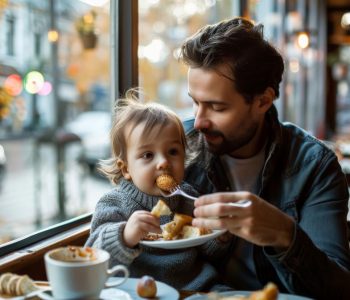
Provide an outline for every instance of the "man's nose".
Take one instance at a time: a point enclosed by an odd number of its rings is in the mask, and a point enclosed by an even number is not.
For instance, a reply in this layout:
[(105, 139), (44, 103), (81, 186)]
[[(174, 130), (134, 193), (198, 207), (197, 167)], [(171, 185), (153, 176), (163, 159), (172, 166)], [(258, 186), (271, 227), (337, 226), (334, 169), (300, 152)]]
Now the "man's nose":
[(198, 108), (196, 112), (195, 113), (195, 118), (194, 127), (196, 130), (200, 130), (209, 128), (210, 124), (210, 121), (203, 110)]

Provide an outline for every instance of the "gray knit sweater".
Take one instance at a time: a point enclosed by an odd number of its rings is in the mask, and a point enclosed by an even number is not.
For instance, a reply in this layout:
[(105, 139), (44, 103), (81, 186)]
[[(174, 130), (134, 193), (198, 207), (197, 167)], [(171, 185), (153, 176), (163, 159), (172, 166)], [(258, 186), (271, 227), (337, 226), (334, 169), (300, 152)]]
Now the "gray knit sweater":
[[(138, 210), (145, 210), (150, 211), (156, 204), (160, 197), (147, 195), (139, 190), (130, 182), (125, 180), (121, 180), (117, 187), (102, 197), (98, 202), (93, 216), (90, 235), (85, 245), (104, 249), (109, 252), (111, 256), (110, 265), (123, 264), (129, 267), (130, 277), (140, 277), (144, 275), (149, 275), (178, 289), (186, 290), (207, 291), (211, 290), (215, 285), (219, 283), (219, 278), (215, 268), (208, 262), (212, 260), (219, 259), (227, 253), (228, 245), (221, 243), (215, 239), (201, 246), (174, 250), (168, 250), (148, 247), (140, 245), (133, 248), (129, 248), (124, 244), (122, 236), (126, 222), (132, 213)], [(165, 199), (169, 207), (174, 212), (192, 215), (193, 209), (193, 201), (179, 196)], [(192, 194), (197, 193), (188, 185), (183, 183), (182, 188)], [(169, 222), (172, 217), (161, 217), (161, 225)]]

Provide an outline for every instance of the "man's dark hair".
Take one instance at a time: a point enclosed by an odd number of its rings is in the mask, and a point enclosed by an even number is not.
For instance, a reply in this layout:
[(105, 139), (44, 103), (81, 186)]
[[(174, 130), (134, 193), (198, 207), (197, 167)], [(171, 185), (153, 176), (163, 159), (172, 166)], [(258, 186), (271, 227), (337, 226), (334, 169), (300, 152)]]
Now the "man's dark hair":
[(215, 69), (220, 65), (228, 65), (232, 72), (232, 77), (224, 76), (233, 81), (237, 90), (248, 102), (252, 101), (254, 96), (263, 93), (269, 87), (273, 88), (276, 98), (279, 97), (279, 85), (281, 81), (284, 68), (283, 59), (276, 49), (267, 41), (263, 37), (263, 25), (255, 25), (250, 21), (241, 17), (237, 17), (232, 19), (223, 21), (213, 25), (207, 25), (185, 41), (182, 46), (180, 56), (183, 61), (191, 67), (196, 68)]

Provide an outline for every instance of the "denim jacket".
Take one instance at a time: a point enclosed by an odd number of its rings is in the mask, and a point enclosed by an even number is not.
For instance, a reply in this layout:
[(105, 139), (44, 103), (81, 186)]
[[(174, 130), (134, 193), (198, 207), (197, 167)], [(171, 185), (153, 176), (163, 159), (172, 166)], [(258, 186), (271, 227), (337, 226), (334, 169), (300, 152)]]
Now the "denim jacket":
[[(286, 252), (277, 254), (271, 247), (263, 247), (254, 245), (253, 254), (257, 278), (263, 285), (269, 282), (275, 282), (279, 287), (280, 291), (290, 293), (308, 296), (317, 299), (350, 299), (350, 256), (347, 223), (348, 202), (349, 196), (346, 179), (334, 153), (321, 142), (300, 128), (290, 123), (279, 123), (276, 109), (273, 105), (266, 116), (270, 131), (267, 143), (265, 159), (261, 177), (259, 196), (277, 207), (295, 220), (295, 229), (293, 243)], [(202, 194), (231, 190), (229, 182), (219, 158), (207, 152), (202, 135), (193, 129), (194, 119), (184, 121), (185, 129), (192, 158), (186, 170), (186, 181), (192, 185)], [(221, 260), (224, 265), (227, 260)]]

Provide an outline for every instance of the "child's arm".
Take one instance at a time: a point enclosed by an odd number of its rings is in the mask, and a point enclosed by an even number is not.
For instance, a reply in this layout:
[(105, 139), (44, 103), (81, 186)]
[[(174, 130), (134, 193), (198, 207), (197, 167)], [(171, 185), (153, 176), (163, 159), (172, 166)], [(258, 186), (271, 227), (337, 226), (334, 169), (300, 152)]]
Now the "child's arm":
[(91, 225), (90, 235), (86, 243), (86, 246), (97, 247), (106, 250), (111, 254), (111, 265), (118, 264), (122, 264), (129, 265), (141, 253), (140, 249), (136, 247), (134, 248), (128, 247), (124, 240), (124, 230), (127, 224), (128, 217), (133, 211), (127, 203), (118, 197), (118, 193), (114, 192), (115, 193), (110, 193), (102, 197), (97, 204), (93, 217)]
[(135, 211), (130, 217), (125, 226), (123, 234), (123, 239), (126, 246), (132, 248), (136, 246), (140, 241), (142, 239), (147, 236), (148, 232), (161, 233), (160, 225), (160, 221), (159, 217), (155, 217), (151, 212), (145, 211)]

